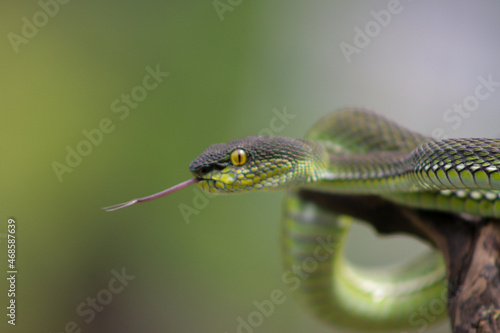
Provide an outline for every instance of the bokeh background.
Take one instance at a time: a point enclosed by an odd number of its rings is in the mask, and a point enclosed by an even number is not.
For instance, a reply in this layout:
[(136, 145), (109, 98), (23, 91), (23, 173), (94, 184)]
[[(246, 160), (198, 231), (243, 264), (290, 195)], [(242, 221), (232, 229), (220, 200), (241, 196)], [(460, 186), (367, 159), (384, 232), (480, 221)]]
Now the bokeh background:
[[(496, 1), (317, 1), (71, 1), (64, 3), (32, 0), (0, 3), (0, 113), (0, 250), (0, 332), (237, 332), (238, 317), (247, 318), (255, 309), (253, 302), (267, 299), (274, 288), (284, 291), (286, 299), (254, 332), (332, 332), (300, 308), (283, 282), (278, 241), (281, 193), (257, 193), (200, 200), (194, 208), (195, 191), (189, 188), (162, 199), (110, 213), (99, 208), (149, 194), (190, 178), (187, 164), (210, 144), (256, 134), (269, 127), (277, 112), (293, 115), (278, 124), (277, 135), (300, 137), (318, 118), (343, 106), (369, 107), (411, 128), (428, 135), (499, 137), (500, 90), (498, 86), (472, 110), (460, 114), (450, 109), (473, 95), (481, 77), (500, 83), (500, 3)], [(403, 260), (425, 250), (425, 246), (405, 237), (377, 239), (369, 228), (357, 225), (349, 241), (348, 255), (353, 261), (368, 266)], [(17, 326), (7, 325), (6, 242), (7, 218), (17, 221)], [(135, 277), (94, 316), (78, 314), (77, 309), (89, 312), (88, 299), (105, 296), (114, 270)], [(152, 90), (141, 96), (144, 77), (155, 67), (170, 74)], [(79, 148), (88, 154), (58, 177), (53, 163), (66, 164), (68, 150)], [(99, 128), (104, 118), (108, 130), (97, 145), (85, 146), (85, 132)], [(356, 47), (356, 31), (368, 28), (372, 36), (347, 57), (341, 46)], [(384, 27), (376, 22), (372, 12), (398, 8)], [(141, 100), (125, 114), (122, 96), (133, 93)], [(419, 326), (416, 331), (450, 332), (446, 323), (432, 330)], [(185, 219), (179, 208), (189, 206), (197, 211)], [(54, 15), (44, 16), (41, 2)], [(24, 25), (38, 23), (36, 30)]]

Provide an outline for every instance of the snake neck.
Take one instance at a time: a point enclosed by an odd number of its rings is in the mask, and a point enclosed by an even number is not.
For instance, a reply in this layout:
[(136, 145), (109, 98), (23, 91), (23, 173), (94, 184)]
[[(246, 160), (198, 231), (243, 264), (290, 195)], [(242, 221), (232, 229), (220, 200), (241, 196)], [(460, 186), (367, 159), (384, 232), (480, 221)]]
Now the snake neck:
[(403, 193), (427, 191), (460, 190), (472, 190), (495, 191), (500, 190), (500, 140), (490, 139), (453, 139), (438, 141), (429, 139), (413, 149), (392, 150), (384, 151), (372, 151), (364, 153), (357, 153), (329, 151), (329, 161), (327, 170), (315, 185), (321, 186), (325, 185), (330, 187), (330, 191), (349, 193), (381, 194), (398, 192)]
[(322, 180), (326, 180), (330, 173), (329, 166), (330, 168), (330, 157), (325, 147), (322, 143), (308, 140), (306, 139), (298, 139), (299, 142), (307, 147), (310, 152), (307, 157), (298, 161), (294, 169), (294, 179), (299, 180), (291, 184), (293, 185), (313, 184)]
[(335, 186), (335, 189), (340, 192), (347, 192), (378, 193), (398, 191), (411, 192), (425, 189), (425, 185), (420, 183), (414, 179), (411, 169), (414, 163), (412, 156), (405, 152), (396, 151), (394, 152), (389, 151), (387, 152), (381, 152), (362, 154), (330, 154), (328, 167), (326, 172), (321, 180), (317, 185)]
[(373, 194), (404, 190), (406, 193), (422, 189), (418, 182), (412, 182), (414, 178), (408, 175), (414, 159), (407, 151), (383, 151), (363, 153), (352, 153), (340, 150), (336, 146), (332, 146), (321, 141), (311, 141), (311, 147), (317, 151), (318, 159), (313, 159), (308, 163), (312, 167), (304, 187), (320, 190), (327, 190), (328, 192)]

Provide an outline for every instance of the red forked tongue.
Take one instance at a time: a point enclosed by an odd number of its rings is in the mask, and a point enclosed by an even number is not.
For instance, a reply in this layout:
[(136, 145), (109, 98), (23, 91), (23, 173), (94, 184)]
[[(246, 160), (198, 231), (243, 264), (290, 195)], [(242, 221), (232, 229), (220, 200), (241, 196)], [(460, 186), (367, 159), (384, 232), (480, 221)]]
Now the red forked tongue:
[(113, 211), (133, 205), (137, 203), (149, 201), (162, 197), (177, 191), (200, 181), (201, 180), (197, 178), (193, 178), (157, 193), (141, 198), (137, 198), (130, 201), (103, 208), (107, 212)]

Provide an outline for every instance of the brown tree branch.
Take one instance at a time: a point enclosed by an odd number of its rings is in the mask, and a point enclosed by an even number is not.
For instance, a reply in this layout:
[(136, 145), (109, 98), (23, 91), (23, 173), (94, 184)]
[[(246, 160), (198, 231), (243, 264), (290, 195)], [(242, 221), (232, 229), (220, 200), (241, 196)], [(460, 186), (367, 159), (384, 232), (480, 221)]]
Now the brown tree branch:
[(393, 203), (376, 196), (351, 196), (320, 193), (304, 190), (299, 193), (304, 200), (311, 200), (325, 208), (361, 219), (372, 225), (381, 234), (405, 233), (425, 241), (442, 252), (447, 266), (448, 288), (448, 312), (454, 333), (491, 332), (500, 332), (500, 219), (483, 219), (463, 214), (451, 214), (411, 208)]

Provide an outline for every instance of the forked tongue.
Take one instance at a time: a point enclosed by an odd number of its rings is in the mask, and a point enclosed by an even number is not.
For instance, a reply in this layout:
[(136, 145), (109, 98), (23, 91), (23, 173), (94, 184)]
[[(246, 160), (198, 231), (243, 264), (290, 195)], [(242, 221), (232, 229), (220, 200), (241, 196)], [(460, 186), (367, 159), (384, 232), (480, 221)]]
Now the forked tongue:
[(133, 205), (139, 203), (153, 200), (167, 195), (177, 191), (200, 181), (197, 177), (192, 179), (188, 180), (169, 188), (157, 193), (141, 198), (137, 198), (126, 202), (103, 208), (107, 212), (113, 211)]

